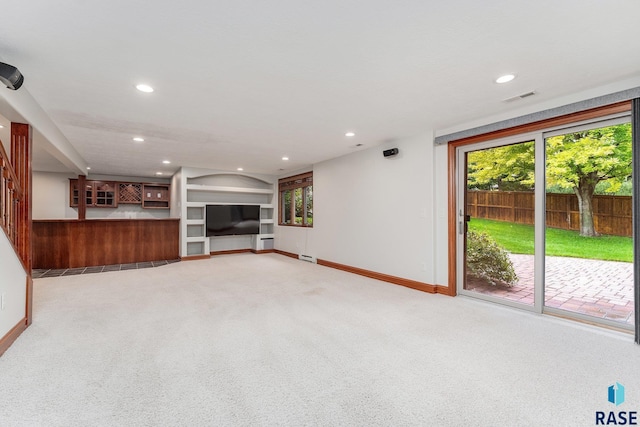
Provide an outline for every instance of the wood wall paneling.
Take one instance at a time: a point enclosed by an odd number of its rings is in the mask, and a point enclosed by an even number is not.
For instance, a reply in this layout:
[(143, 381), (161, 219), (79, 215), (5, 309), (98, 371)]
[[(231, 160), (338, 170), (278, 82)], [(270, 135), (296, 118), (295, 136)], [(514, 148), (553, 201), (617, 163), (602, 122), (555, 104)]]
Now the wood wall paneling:
[(116, 220), (42, 220), (34, 221), (34, 268), (70, 268), (175, 259), (179, 259), (179, 219), (120, 219)]

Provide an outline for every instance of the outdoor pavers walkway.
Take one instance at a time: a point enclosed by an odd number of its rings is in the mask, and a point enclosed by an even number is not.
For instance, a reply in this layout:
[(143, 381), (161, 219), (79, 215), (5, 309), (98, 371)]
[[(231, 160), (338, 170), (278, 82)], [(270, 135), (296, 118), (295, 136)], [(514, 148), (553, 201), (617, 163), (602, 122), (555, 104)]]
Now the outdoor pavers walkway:
[[(634, 325), (633, 291), (633, 263), (629, 263), (564, 257), (545, 257), (545, 306), (552, 307)], [(519, 281), (514, 287), (490, 286), (469, 282), (468, 289), (527, 304), (534, 304), (534, 257), (530, 255), (509, 254)]]

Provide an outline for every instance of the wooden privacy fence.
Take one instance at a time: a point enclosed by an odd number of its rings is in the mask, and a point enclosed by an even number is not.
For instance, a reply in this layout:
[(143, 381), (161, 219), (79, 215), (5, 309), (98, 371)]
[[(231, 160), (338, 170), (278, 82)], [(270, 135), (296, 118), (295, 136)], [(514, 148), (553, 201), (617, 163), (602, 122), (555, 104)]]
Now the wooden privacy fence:
[[(534, 192), (518, 192), (472, 190), (467, 192), (467, 214), (474, 218), (480, 218), (534, 225)], [(632, 203), (631, 196), (593, 195), (593, 209), (595, 230), (601, 234), (632, 237)], [(568, 194), (546, 193), (546, 223), (547, 227), (578, 231), (580, 227), (578, 200), (576, 194)]]

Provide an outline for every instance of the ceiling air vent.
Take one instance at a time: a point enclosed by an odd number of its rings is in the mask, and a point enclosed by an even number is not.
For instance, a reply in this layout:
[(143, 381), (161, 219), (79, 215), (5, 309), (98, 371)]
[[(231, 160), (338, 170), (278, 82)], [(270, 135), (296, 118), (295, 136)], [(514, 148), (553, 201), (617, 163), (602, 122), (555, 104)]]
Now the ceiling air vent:
[(507, 98), (502, 101), (506, 102), (510, 102), (529, 97), (534, 95), (537, 93), (534, 91), (530, 91), (525, 93), (508, 98)]

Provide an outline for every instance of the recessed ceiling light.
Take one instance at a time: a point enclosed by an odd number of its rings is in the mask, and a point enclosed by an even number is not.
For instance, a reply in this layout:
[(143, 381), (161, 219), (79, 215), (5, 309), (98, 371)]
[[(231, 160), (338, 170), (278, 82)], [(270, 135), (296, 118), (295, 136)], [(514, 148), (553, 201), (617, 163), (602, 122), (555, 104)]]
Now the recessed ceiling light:
[(163, 175), (163, 172), (156, 172), (156, 175)]
[(163, 160), (163, 162), (161, 163), (165, 164), (169, 164), (172, 162), (168, 160)]
[(90, 170), (92, 168), (90, 167), (86, 167), (87, 170)]
[(146, 84), (140, 84), (136, 85), (136, 89), (137, 89), (142, 92), (149, 93), (153, 92), (154, 90), (152, 87)]
[(244, 168), (241, 167), (237, 168), (237, 171), (243, 171), (243, 169)]
[(345, 133), (345, 136), (350, 137), (356, 136), (355, 135), (355, 133), (353, 132), (349, 132)]
[(286, 157), (282, 157), (283, 162), (284, 161), (288, 161), (289, 159), (289, 158), (285, 156)]
[(497, 84), (498, 83), (506, 83), (512, 81), (515, 77), (516, 76), (512, 74), (509, 74), (501, 76), (495, 80)]
[(0, 128), (4, 128), (4, 126), (2, 125), (0, 125)]
[(133, 140), (137, 142), (144, 142), (144, 138), (138, 137), (134, 137)]

